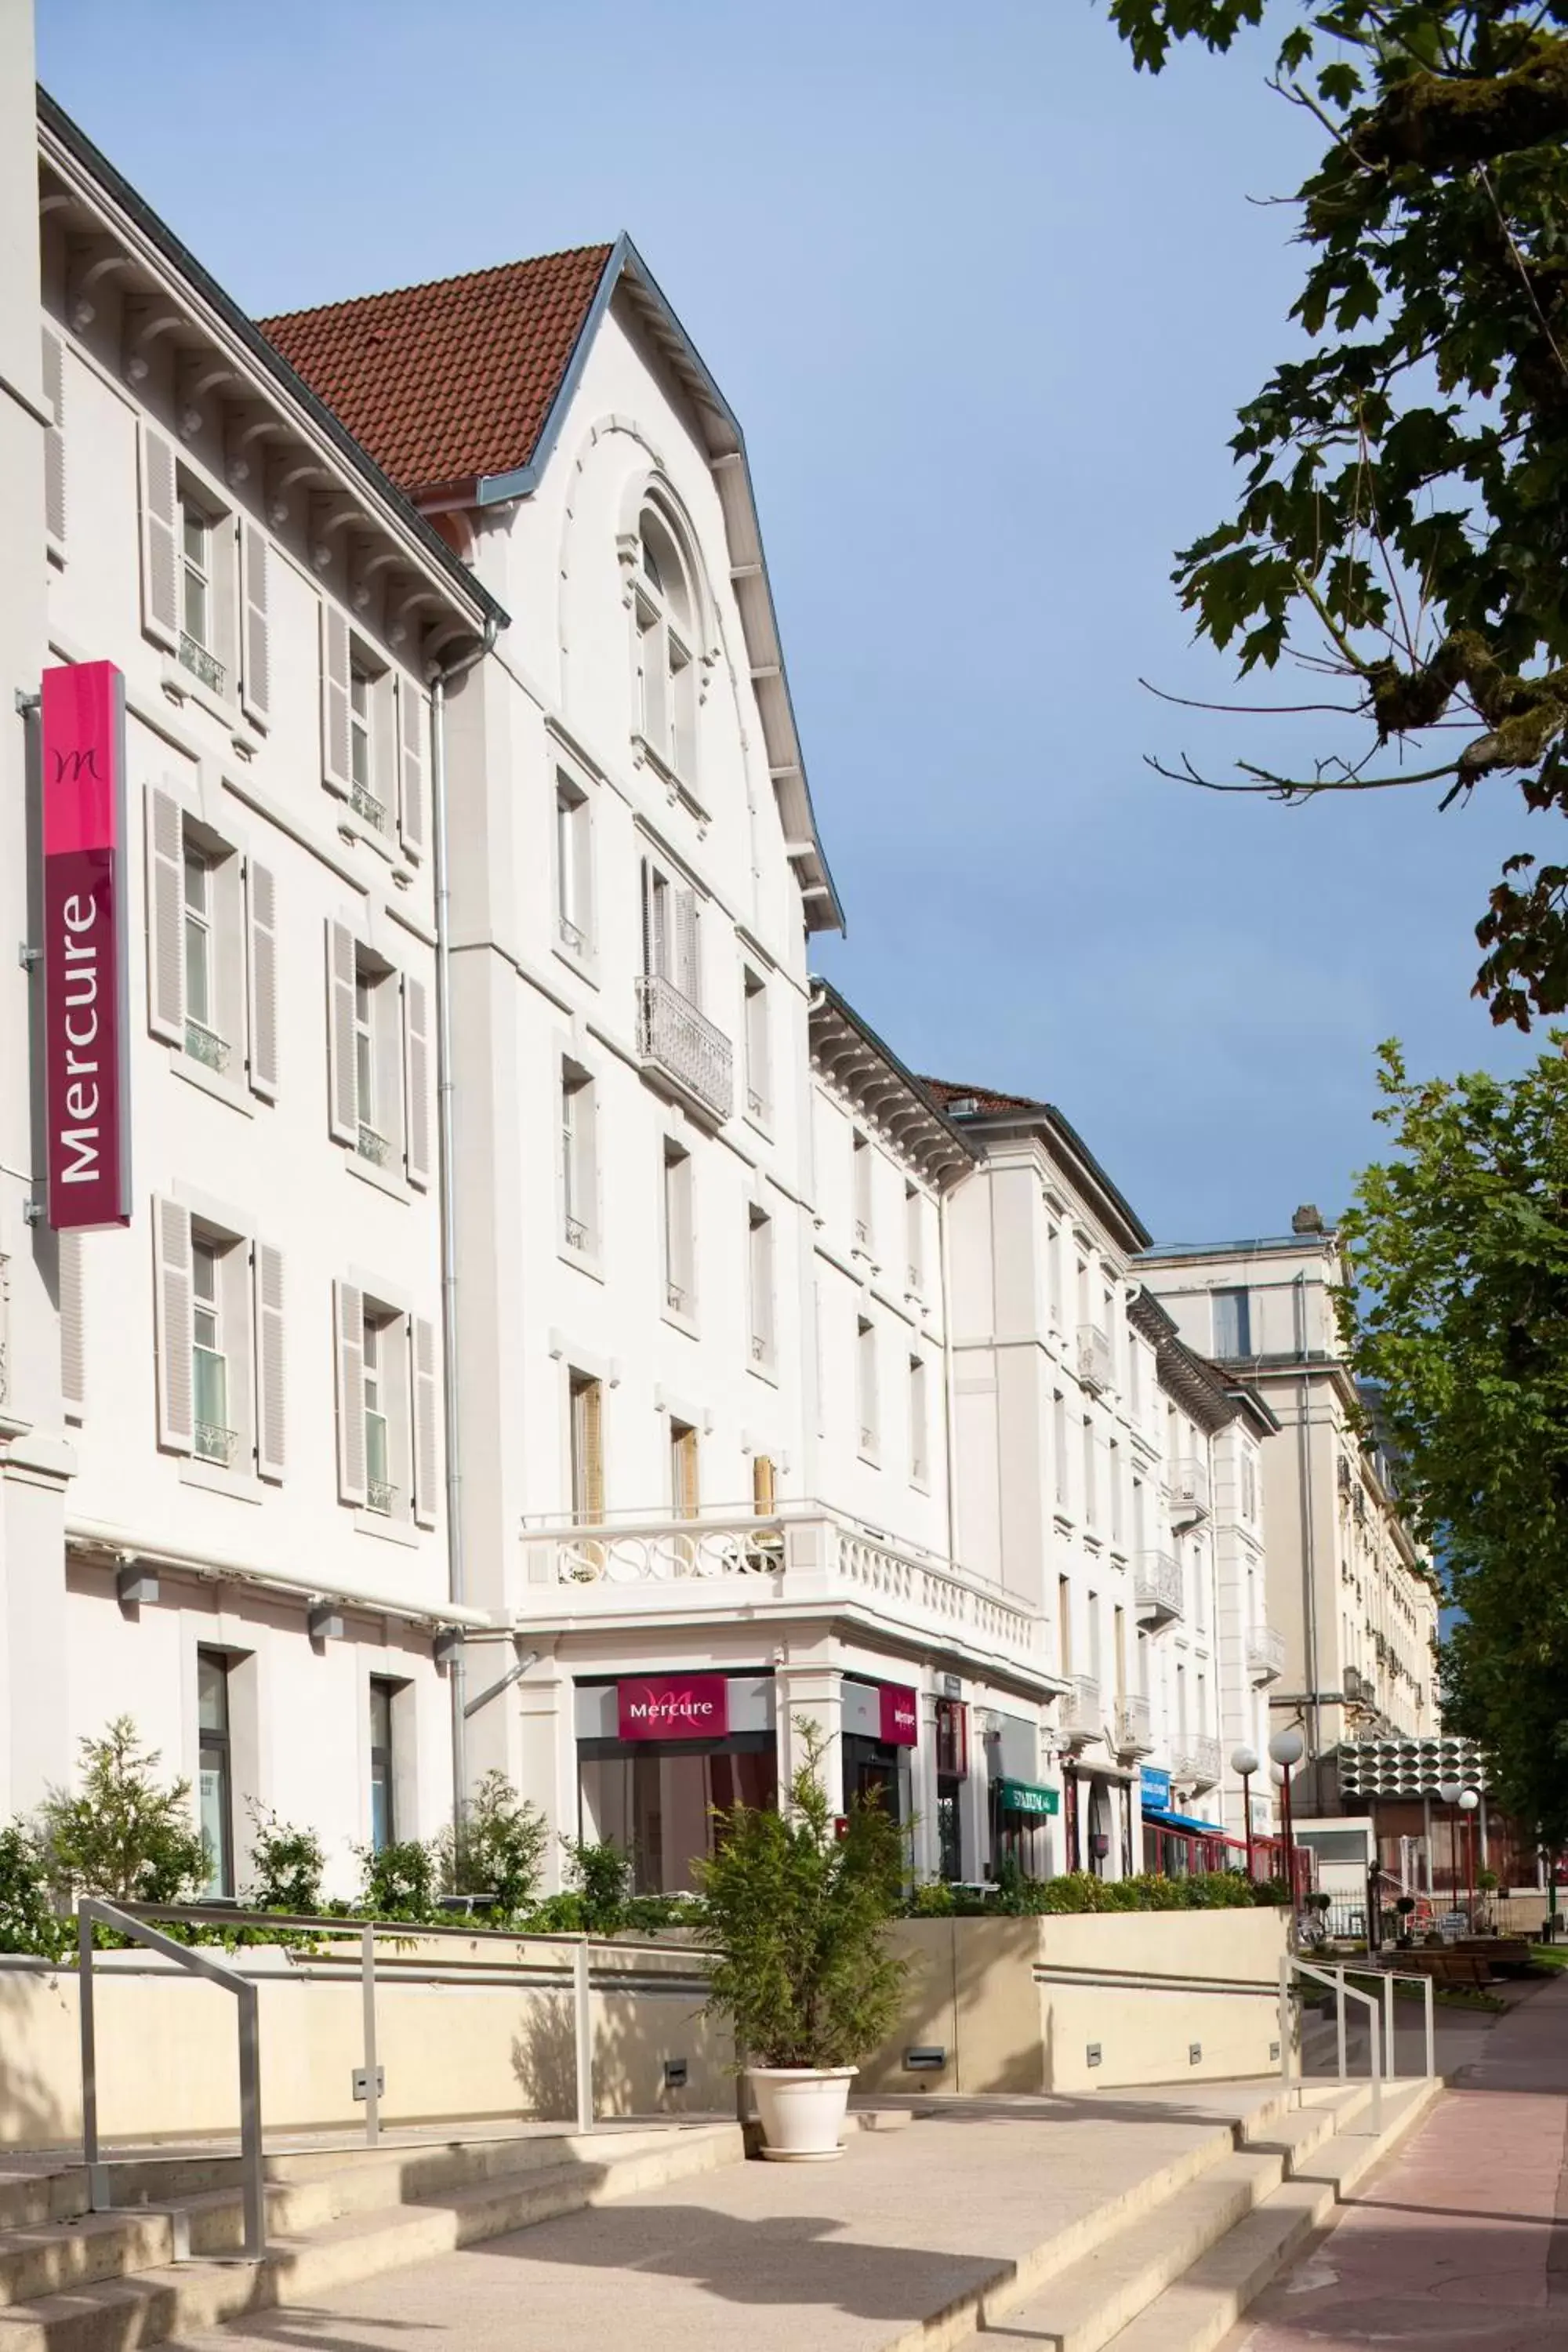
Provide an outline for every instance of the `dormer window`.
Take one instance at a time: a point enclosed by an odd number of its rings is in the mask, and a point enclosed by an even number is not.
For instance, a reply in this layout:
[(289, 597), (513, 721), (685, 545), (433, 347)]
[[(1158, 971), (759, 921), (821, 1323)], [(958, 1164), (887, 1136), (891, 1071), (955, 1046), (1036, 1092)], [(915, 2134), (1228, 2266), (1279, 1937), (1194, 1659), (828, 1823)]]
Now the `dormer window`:
[(671, 526), (658, 509), (645, 508), (639, 522), (638, 560), (634, 587), (636, 733), (656, 760), (676, 776), (689, 781), (695, 765), (694, 602), (688, 566)]

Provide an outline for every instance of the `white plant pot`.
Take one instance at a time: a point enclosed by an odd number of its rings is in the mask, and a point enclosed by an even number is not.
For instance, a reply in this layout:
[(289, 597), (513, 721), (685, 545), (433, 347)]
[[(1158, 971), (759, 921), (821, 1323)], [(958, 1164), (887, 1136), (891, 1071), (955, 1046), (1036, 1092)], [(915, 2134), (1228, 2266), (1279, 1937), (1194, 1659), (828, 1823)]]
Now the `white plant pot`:
[(747, 2071), (763, 2137), (763, 2156), (770, 2161), (811, 2162), (837, 2159), (842, 2154), (842, 2139), (849, 2086), (858, 2068), (847, 2066), (831, 2069), (749, 2067)]

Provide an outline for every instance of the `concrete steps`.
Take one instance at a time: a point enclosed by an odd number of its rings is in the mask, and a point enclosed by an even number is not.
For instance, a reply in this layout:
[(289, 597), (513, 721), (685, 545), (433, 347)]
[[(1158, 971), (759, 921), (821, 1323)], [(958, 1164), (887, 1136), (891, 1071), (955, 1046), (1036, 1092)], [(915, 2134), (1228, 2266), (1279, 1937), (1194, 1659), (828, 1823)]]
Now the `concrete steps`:
[(1013, 2285), (992, 2291), (981, 2323), (991, 2335), (1055, 2352), (1212, 2352), (1259, 2293), (1329, 2221), (1336, 2203), (1402, 2138), (1431, 2105), (1442, 2084), (1422, 2082), (1384, 2086), (1380, 2132), (1370, 2129), (1370, 2095), (1364, 2084), (1326, 2095), (1308, 2092), (1310, 2103), (1296, 2113), (1254, 2118), (1237, 2152), (1208, 2167), (1193, 2181), (1143, 2210), (1082, 2258), (1060, 2269), (1043, 2290), (1020, 2295)]
[[(80, 2169), (5, 2185), (17, 2191), (8, 2210), (47, 2216), (0, 2228), (0, 2352), (121, 2352), (278, 2305), (300, 2303), (389, 2270), (614, 2199), (693, 2177), (741, 2158), (739, 2126), (712, 2123), (593, 2134), (507, 2137), (383, 2150), (304, 2151), (267, 2159), (268, 2253), (260, 2265), (235, 2262), (244, 2234), (237, 2158), (152, 2160), (114, 2169), (114, 2195), (138, 2194), (154, 2201), (88, 2215)], [(188, 2231), (189, 2259), (175, 2258)]]

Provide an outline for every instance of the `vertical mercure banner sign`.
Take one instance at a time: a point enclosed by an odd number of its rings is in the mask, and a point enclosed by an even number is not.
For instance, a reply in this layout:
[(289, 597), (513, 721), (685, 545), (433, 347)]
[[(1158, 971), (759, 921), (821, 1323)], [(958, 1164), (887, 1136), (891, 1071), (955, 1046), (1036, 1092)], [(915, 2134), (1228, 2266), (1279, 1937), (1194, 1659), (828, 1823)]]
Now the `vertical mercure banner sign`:
[(57, 1231), (127, 1224), (131, 1218), (124, 691), (121, 673), (107, 661), (51, 668), (43, 672), (41, 695), (43, 889), (48, 1221)]

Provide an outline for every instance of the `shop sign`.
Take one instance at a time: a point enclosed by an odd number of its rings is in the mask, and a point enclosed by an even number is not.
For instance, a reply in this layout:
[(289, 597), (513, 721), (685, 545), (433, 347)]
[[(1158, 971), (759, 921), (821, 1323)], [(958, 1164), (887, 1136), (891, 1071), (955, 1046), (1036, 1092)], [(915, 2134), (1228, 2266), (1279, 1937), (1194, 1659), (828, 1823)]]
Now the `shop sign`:
[(880, 1738), (884, 1744), (910, 1747), (918, 1745), (917, 1696), (913, 1688), (882, 1684), (879, 1688)]
[(48, 1220), (56, 1231), (124, 1225), (131, 1220), (127, 898), (125, 872), (124, 694), (122, 675), (110, 662), (95, 662), (47, 668), (41, 681), (43, 897)]
[(1169, 1811), (1172, 1793), (1171, 1775), (1170, 1770), (1144, 1766), (1141, 1769), (1140, 1779), (1141, 1799), (1143, 1807), (1158, 1811)]
[(1005, 1779), (998, 1783), (998, 1803), (1000, 1811), (1038, 1817), (1055, 1817), (1059, 1812), (1060, 1792), (1056, 1789)]
[(728, 1679), (718, 1674), (661, 1675), (620, 1681), (617, 1685), (618, 1735), (623, 1741), (721, 1738), (728, 1736)]

